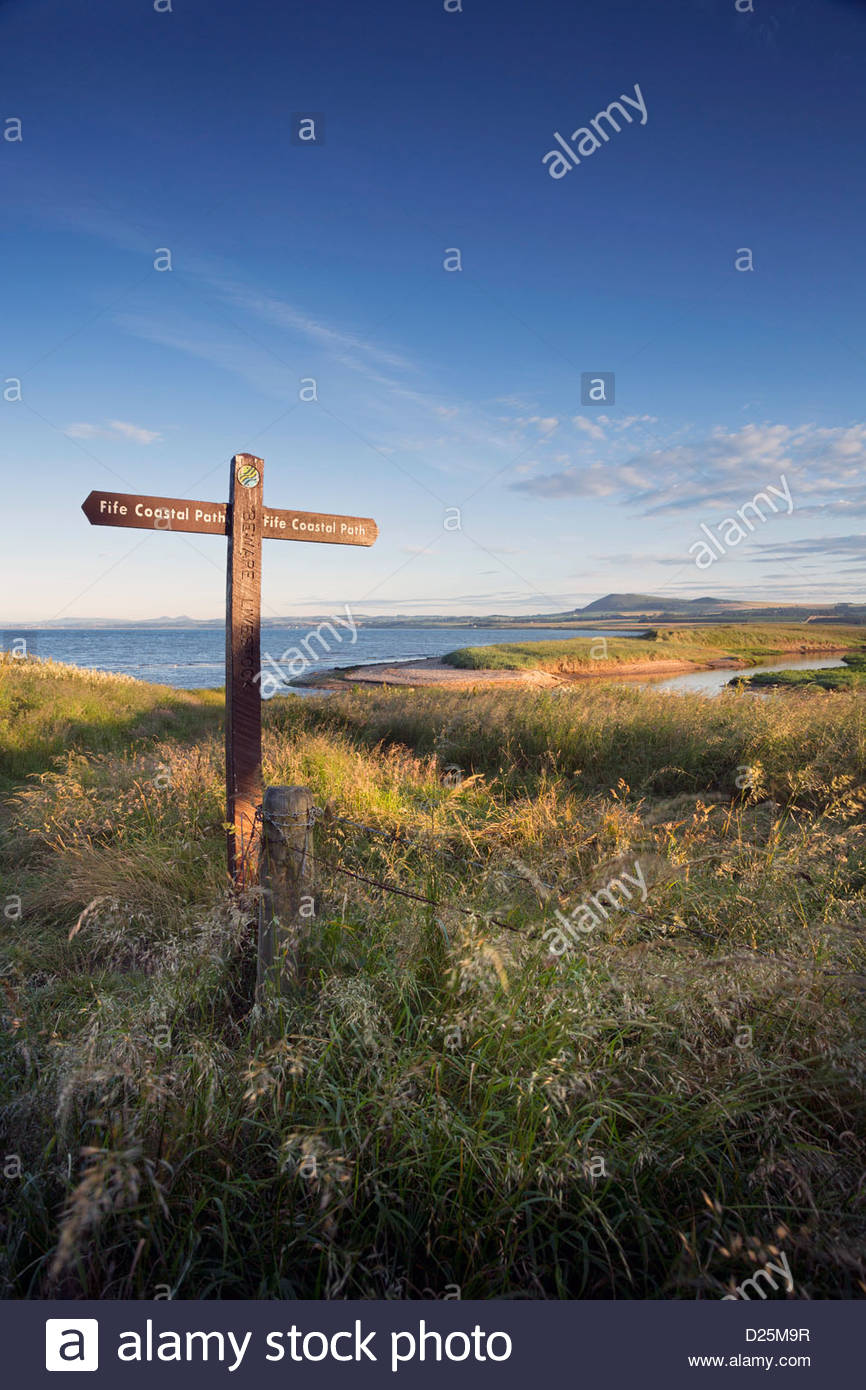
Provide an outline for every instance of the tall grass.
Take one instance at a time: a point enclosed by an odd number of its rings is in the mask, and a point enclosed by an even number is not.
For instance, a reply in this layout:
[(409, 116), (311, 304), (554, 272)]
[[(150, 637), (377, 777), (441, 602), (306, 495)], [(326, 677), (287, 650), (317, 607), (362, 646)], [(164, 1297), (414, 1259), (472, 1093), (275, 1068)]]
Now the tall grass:
[(189, 738), (204, 726), (215, 727), (224, 701), (219, 691), (187, 692), (152, 686), (129, 677), (82, 669), (49, 660), (19, 659), (0, 651), (0, 789), (30, 773), (44, 771), (52, 757), (78, 742), (95, 751), (114, 749), (124, 737), (130, 744), (158, 734)]
[(637, 637), (603, 638), (599, 636), (460, 648), (444, 656), (444, 662), (462, 669), (534, 669), (566, 674), (597, 674), (621, 667), (678, 661), (705, 667), (708, 662), (736, 659), (750, 666), (770, 656), (791, 653), (816, 653), (866, 647), (866, 628), (853, 626), (822, 626), (810, 624), (752, 624), (702, 627), (652, 627)]
[[(111, 749), (103, 722), (81, 719), (74, 744), (16, 784), (4, 809), (0, 906), (20, 895), (22, 916), (2, 918), (4, 1013), (0, 1044), (0, 1158), (18, 1157), (4, 1188), (0, 1291), (11, 1297), (358, 1297), (441, 1296), (717, 1297), (784, 1248), (800, 1297), (846, 1297), (864, 1291), (864, 910), (866, 891), (864, 703), (856, 693), (791, 692), (762, 701), (731, 692), (714, 701), (599, 686), (560, 693), (348, 692), (328, 700), (276, 699), (266, 706), (266, 780), (310, 785), (327, 815), (316, 830), (317, 923), (305, 953), (305, 987), (253, 1007), (255, 901), (235, 903), (224, 890), (220, 736), (213, 697), (185, 696), (171, 720), (172, 695), (153, 687), (109, 691), (119, 719)], [(650, 888), (558, 959), (545, 936), (555, 917), (638, 859)], [(380, 891), (347, 870), (448, 903), (436, 909)], [(34, 691), (27, 671), (3, 672), (4, 700)], [(55, 706), (46, 680), (48, 709), (28, 714), (37, 745)], [(68, 673), (62, 699), (89, 698), (87, 678)], [(27, 767), (28, 739), (19, 734), (15, 766)]]
[(762, 790), (785, 804), (793, 797), (802, 803), (813, 785), (820, 799), (831, 784), (862, 785), (866, 777), (866, 726), (863, 701), (811, 694), (792, 701), (779, 697), (757, 700), (728, 692), (711, 701), (698, 694), (677, 696), (611, 684), (592, 684), (540, 692), (415, 690), (410, 697), (397, 690), (375, 692), (360, 689), (311, 706), (307, 717), (320, 727), (343, 730), (372, 748), (382, 742), (402, 745), (496, 779), (503, 787), (530, 790), (546, 777), (573, 791), (604, 792), (624, 779), (635, 794), (650, 796), (705, 792), (736, 797), (746, 768), (755, 770)]

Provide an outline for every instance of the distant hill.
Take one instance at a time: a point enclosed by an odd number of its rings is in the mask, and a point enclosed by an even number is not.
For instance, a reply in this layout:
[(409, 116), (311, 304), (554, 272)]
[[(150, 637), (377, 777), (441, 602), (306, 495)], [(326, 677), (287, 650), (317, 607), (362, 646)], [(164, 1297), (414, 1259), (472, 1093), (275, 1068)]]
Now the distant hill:
[(630, 593), (612, 593), (595, 601), (576, 611), (580, 616), (612, 614), (624, 615), (628, 614), (687, 613), (691, 614), (709, 609), (726, 608), (730, 606), (737, 608), (744, 607), (742, 603), (731, 604), (727, 601), (710, 597), (693, 599), (663, 598), (651, 595)]
[(558, 615), (560, 621), (567, 616), (579, 621), (608, 619), (657, 622), (678, 619), (690, 622), (728, 620), (777, 620), (791, 622), (840, 622), (857, 624), (866, 621), (866, 605), (849, 603), (827, 604), (819, 602), (803, 605), (756, 600), (719, 599), (710, 596), (688, 599), (629, 593), (611, 593), (568, 615)]
[[(520, 629), (616, 626), (620, 628), (667, 623), (703, 623), (719, 621), (866, 623), (866, 604), (816, 602), (808, 605), (780, 603), (765, 600), (721, 599), (709, 596), (687, 599), (639, 593), (611, 593), (582, 607), (563, 612), (519, 616), (502, 614), (454, 615), (450, 614), (353, 616), (358, 628), (447, 627)], [(0, 622), (6, 637), (17, 629), (45, 628), (188, 629), (223, 628), (223, 618), (198, 620), (187, 617), (163, 617), (143, 620), (62, 618), (37, 622)], [(332, 616), (324, 612), (319, 615), (262, 617), (262, 629), (282, 627), (300, 629), (313, 627)]]

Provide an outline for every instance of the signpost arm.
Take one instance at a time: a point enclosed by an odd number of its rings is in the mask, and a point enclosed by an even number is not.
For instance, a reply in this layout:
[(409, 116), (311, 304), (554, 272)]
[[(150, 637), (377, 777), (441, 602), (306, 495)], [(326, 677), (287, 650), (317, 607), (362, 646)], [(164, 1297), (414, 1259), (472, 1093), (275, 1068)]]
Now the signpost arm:
[(228, 843), (228, 869), (235, 886), (241, 888), (255, 882), (257, 846), (254, 840), (255, 814), (262, 797), (260, 661), (261, 564), (263, 501), (263, 460), (251, 455), (239, 454), (232, 458), (229, 501), (226, 620), (226, 710), (225, 721)]

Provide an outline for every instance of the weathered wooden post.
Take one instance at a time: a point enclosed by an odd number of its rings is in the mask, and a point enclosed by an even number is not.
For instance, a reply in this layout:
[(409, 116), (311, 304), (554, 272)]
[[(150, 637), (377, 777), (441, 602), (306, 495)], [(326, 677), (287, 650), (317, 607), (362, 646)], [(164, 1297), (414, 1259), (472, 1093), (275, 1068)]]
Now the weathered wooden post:
[(258, 843), (255, 836), (256, 810), (261, 800), (262, 770), (261, 668), (260, 637), (263, 460), (253, 455), (239, 454), (232, 459), (229, 498), (226, 605), (226, 709), (225, 728), (228, 868), (231, 878), (240, 888), (256, 882)]
[(306, 787), (265, 787), (262, 810), (262, 851), (259, 864), (261, 881), (256, 998), (261, 1000), (269, 981), (281, 989), (299, 976), (298, 948), (308, 934), (314, 914), (314, 878), (312, 856), (313, 796)]

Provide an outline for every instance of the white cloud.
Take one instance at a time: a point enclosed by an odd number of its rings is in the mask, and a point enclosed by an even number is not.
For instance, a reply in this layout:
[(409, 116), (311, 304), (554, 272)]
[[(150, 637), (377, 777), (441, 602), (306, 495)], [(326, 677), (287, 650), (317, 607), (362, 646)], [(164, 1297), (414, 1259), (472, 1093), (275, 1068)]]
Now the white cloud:
[(765, 563), (768, 558), (777, 561), (799, 561), (814, 556), (823, 558), (834, 556), (849, 559), (866, 559), (866, 534), (855, 534), (844, 536), (816, 537), (801, 538), (785, 543), (764, 544), (760, 548), (760, 554), (750, 558), (757, 563)]
[(513, 423), (519, 427), (534, 426), (540, 434), (545, 435), (552, 433), (558, 426), (560, 422), (558, 417), (542, 417), (538, 415), (524, 416), (514, 417)]
[[(578, 415), (574, 417), (572, 422), (578, 430), (583, 432), (593, 439), (601, 440), (605, 438), (605, 433), (600, 424), (591, 420), (587, 416)], [(608, 417), (600, 417), (605, 419)]]
[(606, 417), (599, 417), (606, 420), (615, 430), (622, 431), (628, 429), (637, 424), (649, 424), (658, 422), (658, 417), (646, 414), (627, 416), (619, 420), (611, 418), (608, 422)]
[(866, 513), (866, 424), (830, 428), (763, 423), (749, 424), (734, 431), (718, 425), (702, 438), (686, 438), (662, 447), (635, 452), (625, 440), (605, 443), (604, 458), (512, 484), (514, 489), (549, 498), (607, 496), (646, 515), (675, 514), (698, 507), (735, 508), (761, 488), (785, 474), (793, 495), (795, 510), (847, 514)]
[(160, 440), (162, 436), (157, 432), (148, 430), (130, 423), (116, 420), (108, 421), (109, 429), (137, 443), (148, 444)]
[(69, 424), (66, 428), (65, 433), (72, 438), (91, 438), (106, 432), (99, 427), (85, 422)]
[(65, 432), (69, 437), (82, 439), (98, 437), (121, 438), (144, 445), (159, 441), (163, 438), (160, 433), (121, 420), (111, 420), (101, 426), (83, 422), (77, 422), (67, 426)]

